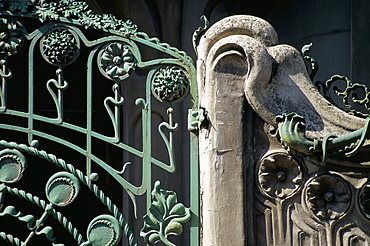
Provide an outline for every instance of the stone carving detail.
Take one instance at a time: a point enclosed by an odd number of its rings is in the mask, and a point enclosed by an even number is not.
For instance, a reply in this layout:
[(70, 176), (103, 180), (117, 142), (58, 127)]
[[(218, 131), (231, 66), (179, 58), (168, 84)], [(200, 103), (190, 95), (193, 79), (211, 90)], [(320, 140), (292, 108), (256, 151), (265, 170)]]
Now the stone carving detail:
[(43, 37), (40, 43), (40, 49), (42, 54), (46, 61), (56, 66), (65, 66), (75, 61), (79, 55), (80, 49), (79, 39), (77, 35), (69, 30), (65, 28), (59, 28), (51, 31)]
[(175, 192), (171, 191), (166, 191), (160, 188), (160, 182), (156, 180), (155, 186), (152, 192), (152, 199), (153, 201), (149, 209), (148, 214), (144, 216), (144, 226), (141, 230), (140, 234), (144, 239), (147, 243), (148, 242), (155, 244), (162, 241), (165, 245), (174, 245), (168, 240), (168, 236), (172, 235), (177, 236), (182, 234), (183, 228), (182, 224), (183, 224), (189, 221), (191, 217), (190, 209), (185, 207), (182, 203), (177, 203), (177, 196)]
[(24, 171), (26, 170), (27, 164), (25, 156), (23, 154), (16, 150), (5, 149), (5, 150), (0, 151), (0, 182), (9, 183), (14, 183), (19, 181), (23, 176)]
[[(343, 111), (326, 100), (318, 91), (312, 81), (317, 67), (311, 57), (305, 57), (293, 47), (279, 44), (275, 30), (266, 22), (258, 18), (249, 16), (230, 16), (212, 25), (200, 39), (198, 47), (198, 86), (201, 106), (207, 113), (207, 126), (200, 131), (201, 177), (203, 205), (203, 245), (227, 245), (231, 240), (239, 245), (329, 245), (368, 245), (370, 241), (370, 183), (360, 188), (368, 179), (369, 175), (370, 119), (364, 119)], [(368, 92), (363, 86), (347, 84), (347, 89), (338, 91), (345, 99), (345, 104), (360, 103), (364, 108), (368, 107)], [(242, 141), (244, 158), (238, 159), (239, 149), (231, 144)], [(304, 59), (311, 61), (311, 76), (307, 71)], [(339, 77), (334, 77), (328, 83), (332, 88)], [(241, 136), (235, 136), (224, 129), (231, 129)], [(230, 225), (230, 210), (236, 215)], [(240, 99), (245, 95), (248, 105)], [(238, 200), (241, 194), (246, 194), (242, 201)], [(354, 95), (361, 90), (363, 95)], [(234, 202), (223, 203), (223, 199)], [(244, 190), (238, 190), (240, 183)], [(237, 180), (243, 174), (243, 180)], [(240, 204), (245, 205), (241, 211)]]
[(179, 68), (175, 67), (171, 67), (167, 66), (169, 67), (160, 68), (154, 76), (152, 84), (152, 90), (153, 94), (159, 101), (164, 102), (172, 103), (181, 101), (187, 94), (189, 90), (189, 82), (186, 76), (183, 71)]
[(23, 25), (18, 21), (13, 19), (1, 18), (0, 19), (0, 55), (4, 56), (5, 55), (10, 56), (15, 54), (19, 52), (23, 44), (23, 40), (24, 38), (21, 27)]
[(359, 196), (359, 206), (363, 214), (369, 219), (370, 219), (370, 184), (369, 182), (365, 184), (364, 184), (360, 191)]
[(133, 54), (127, 45), (120, 43), (111, 43), (104, 48), (100, 53), (98, 59), (98, 65), (100, 70), (104, 76), (112, 80), (123, 80), (129, 76), (134, 72), (136, 65), (136, 60)]
[(349, 208), (351, 203), (351, 192), (349, 187), (347, 183), (340, 177), (336, 175), (325, 174), (323, 175), (319, 175), (310, 180), (307, 185), (306, 188), (305, 200), (308, 208), (319, 218), (323, 220), (334, 220), (339, 218), (345, 214)]
[(70, 173), (66, 172), (58, 172), (51, 177), (48, 181), (46, 187), (46, 195), (49, 201), (53, 204), (60, 207), (64, 207), (70, 205), (76, 198), (80, 190), (80, 184), (78, 180), (75, 176)]
[(300, 187), (303, 178), (302, 167), (297, 160), (296, 160), (291, 156), (285, 153), (274, 153), (269, 155), (262, 159), (259, 165), (258, 172), (258, 179), (260, 187), (264, 194), (270, 197), (280, 199), (284, 199), (293, 195)]

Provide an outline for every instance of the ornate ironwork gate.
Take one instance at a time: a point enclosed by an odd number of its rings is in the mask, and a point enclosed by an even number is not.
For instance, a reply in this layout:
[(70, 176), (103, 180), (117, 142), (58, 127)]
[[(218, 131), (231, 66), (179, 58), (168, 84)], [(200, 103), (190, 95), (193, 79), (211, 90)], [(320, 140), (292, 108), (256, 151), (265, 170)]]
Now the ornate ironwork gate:
[[(185, 244), (198, 245), (199, 236), (198, 215), (198, 152), (196, 132), (200, 124), (195, 69), (191, 58), (184, 53), (140, 31), (129, 21), (124, 22), (111, 15), (99, 15), (92, 12), (84, 2), (65, 0), (55, 2), (19, 0), (15, 1), (6, 0), (0, 3), (0, 42), (1, 68), (0, 111), (1, 115), (0, 168), (0, 219), (9, 221), (1, 226), (0, 238), (13, 245), (57, 245), (116, 245), (122, 242), (128, 245), (137, 245), (140, 240), (149, 243), (161, 242), (167, 245), (175, 245), (173, 237), (182, 234), (184, 225), (187, 237)], [(190, 144), (181, 143), (180, 146), (190, 145), (190, 163), (179, 163), (190, 168), (189, 180), (184, 185), (188, 185), (187, 204), (177, 199), (177, 194), (168, 187), (162, 187), (157, 177), (174, 173), (177, 165), (174, 153), (176, 131), (180, 126), (175, 121), (175, 103), (182, 101), (190, 93), (189, 124)], [(141, 110), (135, 122), (142, 122), (141, 140), (128, 144), (121, 128), (129, 119), (130, 115), (125, 107), (132, 106)], [(145, 88), (143, 95), (135, 98), (135, 105), (122, 96), (127, 88), (136, 86), (130, 79), (135, 74), (146, 77), (145, 82), (137, 85)], [(164, 108), (154, 109), (153, 97), (168, 106), (166, 112), (168, 119), (155, 126), (152, 119), (154, 114), (161, 115)], [(138, 230), (133, 230), (124, 216), (129, 216), (132, 220), (134, 214), (145, 215)], [(156, 133), (163, 141), (168, 157), (162, 153), (159, 159), (153, 150), (159, 141), (155, 138)], [(158, 58), (146, 59), (149, 48), (157, 52)], [(133, 178), (139, 174), (140, 179), (137, 183)], [(135, 97), (138, 93), (128, 94), (129, 98)], [(140, 210), (144, 202), (145, 212)], [(79, 232), (87, 228), (86, 234)]]

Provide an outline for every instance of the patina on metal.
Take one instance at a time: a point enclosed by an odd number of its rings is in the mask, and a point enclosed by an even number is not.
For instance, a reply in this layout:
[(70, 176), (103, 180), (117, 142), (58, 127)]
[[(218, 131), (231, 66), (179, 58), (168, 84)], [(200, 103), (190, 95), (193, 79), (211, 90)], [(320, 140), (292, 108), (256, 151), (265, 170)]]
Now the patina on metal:
[[(190, 245), (199, 245), (199, 229), (198, 146), (196, 133), (203, 119), (203, 111), (199, 108), (195, 69), (192, 59), (185, 53), (142, 32), (130, 21), (122, 21), (109, 14), (99, 15), (90, 10), (85, 2), (72, 0), (48, 1), (27, 0), (11, 1), (0, 3), (0, 74), (2, 81), (0, 92), (0, 113), (26, 120), (27, 126), (0, 123), (0, 129), (26, 134), (28, 143), (17, 143), (0, 140), (0, 188), (0, 206), (7, 195), (16, 196), (37, 207), (43, 212), (40, 218), (31, 214), (24, 214), (14, 206), (0, 207), (0, 216), (10, 215), (25, 223), (30, 232), (26, 239), (21, 239), (14, 235), (0, 231), (0, 239), (14, 245), (26, 245), (39, 235), (45, 235), (52, 245), (63, 246), (63, 238), (54, 238), (54, 229), (46, 224), (46, 219), (50, 216), (61, 224), (72, 236), (78, 245), (118, 245), (123, 239), (130, 245), (137, 245), (134, 234), (121, 211), (95, 182), (100, 178), (93, 168), (97, 165), (105, 170), (130, 197), (134, 208), (137, 208), (136, 197), (146, 195), (147, 213), (144, 217), (141, 235), (148, 243), (161, 242), (167, 245), (175, 245), (167, 239), (169, 235), (179, 236), (183, 230), (182, 224), (190, 221)], [(160, 190), (160, 181), (155, 183), (151, 175), (153, 165), (173, 174), (176, 168), (174, 156), (174, 135), (179, 125), (175, 122), (173, 104), (181, 102), (188, 94), (192, 97), (189, 112), (190, 148), (190, 208), (178, 203), (176, 192)], [(122, 105), (126, 102), (121, 94), (122, 81), (130, 77), (139, 68), (147, 70), (145, 97), (137, 98), (135, 104), (142, 108), (142, 150), (136, 149), (123, 142), (121, 131), (122, 121), (121, 117)], [(64, 115), (65, 95), (69, 86), (64, 74), (67, 66), (73, 66), (75, 61), (79, 58), (82, 47), (86, 47), (90, 50), (86, 64), (87, 69), (86, 94), (86, 119), (85, 126), (76, 125), (66, 121)], [(8, 108), (7, 98), (14, 96), (7, 93), (8, 83), (13, 74), (6, 61), (17, 55), (26, 42), (28, 51), (28, 108), (24, 111)], [(74, 206), (74, 202), (81, 192), (82, 187), (86, 187), (105, 207), (110, 214), (102, 214), (93, 219), (87, 227), (86, 237), (82, 235), (73, 224), (56, 207)], [(45, 198), (43, 199), (12, 186), (23, 178), (27, 166), (27, 155), (32, 155), (56, 165), (61, 171), (51, 176), (45, 187)], [(33, 70), (37, 46), (45, 61), (55, 67), (56, 78), (49, 79), (45, 85), (55, 105), (56, 117), (49, 117), (35, 113), (35, 75)], [(141, 158), (141, 185), (135, 185), (124, 178), (123, 174), (129, 167), (130, 162), (124, 163), (121, 170), (115, 169), (95, 154), (92, 143), (95, 139)], [(93, 129), (93, 72), (95, 63), (112, 88), (112, 96), (107, 96), (102, 102), (109, 116), (107, 124), (113, 127), (113, 135), (103, 134)], [(157, 129), (165, 144), (169, 158), (169, 164), (152, 157), (152, 97), (169, 104), (167, 111), (168, 120), (159, 124)], [(52, 154), (42, 150), (42, 142), (44, 138), (70, 148), (85, 157), (87, 169), (81, 170)], [(63, 138), (35, 129), (35, 122), (40, 122), (71, 130), (84, 135), (86, 147), (81, 147)], [(143, 45), (163, 53), (165, 58), (159, 58), (143, 61), (138, 45)], [(39, 18), (41, 27), (28, 33), (26, 25), (16, 18)], [(98, 30), (109, 35), (91, 41), (84, 33), (84, 29)], [(158, 222), (154, 219), (157, 215), (164, 219)], [(164, 212), (159, 215), (156, 211)]]
[(153, 244), (160, 242), (162, 242), (167, 245), (176, 245), (169, 241), (168, 236), (172, 235), (177, 236), (181, 234), (183, 230), (183, 224), (189, 221), (191, 217), (190, 209), (185, 207), (182, 203), (177, 203), (177, 195), (172, 191), (166, 191), (160, 188), (160, 183), (161, 182), (157, 181), (154, 188), (152, 192), (152, 197), (153, 201), (150, 207), (148, 214), (144, 218), (145, 224), (141, 231), (141, 236), (143, 236), (145, 240)]
[(317, 87), (322, 95), (330, 102), (340, 108), (351, 114), (361, 117), (365, 118), (370, 115), (370, 92), (366, 85), (361, 83), (353, 83), (348, 77), (340, 75), (334, 75), (326, 81), (314, 81), (314, 77), (319, 69), (319, 65), (317, 60), (310, 56), (308, 54), (313, 43), (303, 46), (301, 51), (303, 55), (305, 60), (311, 64), (311, 69), (310, 78)]
[(367, 119), (364, 127), (341, 137), (331, 134), (326, 136), (321, 140), (315, 139), (311, 140), (306, 138), (305, 134), (306, 130), (304, 117), (300, 116), (295, 113), (291, 113), (289, 114), (285, 114), (276, 118), (277, 122), (279, 123), (278, 130), (279, 137), (283, 144), (292, 149), (301, 152), (311, 154), (318, 154), (322, 156), (321, 165), (325, 165), (328, 155), (343, 154), (348, 157), (355, 155), (361, 148), (364, 144), (365, 140), (370, 138), (370, 130), (369, 126), (370, 118)]

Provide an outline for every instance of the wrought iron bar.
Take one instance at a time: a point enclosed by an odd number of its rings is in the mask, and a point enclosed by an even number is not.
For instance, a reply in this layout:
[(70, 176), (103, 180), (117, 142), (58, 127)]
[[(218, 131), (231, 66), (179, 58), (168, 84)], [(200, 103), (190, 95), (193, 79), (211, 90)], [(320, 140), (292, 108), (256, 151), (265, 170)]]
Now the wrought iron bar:
[[(157, 182), (152, 193), (152, 164), (169, 173), (175, 172), (176, 168), (174, 149), (175, 145), (174, 136), (179, 124), (174, 121), (173, 104), (180, 102), (190, 93), (191, 99), (190, 112), (197, 112), (189, 126), (190, 134), (190, 208), (184, 209), (189, 212), (181, 223), (185, 223), (191, 218), (190, 240), (192, 245), (199, 245), (199, 198), (197, 130), (200, 126), (203, 114), (199, 107), (195, 68), (192, 60), (186, 53), (150, 37), (146, 33), (137, 31), (137, 27), (129, 21), (124, 22), (111, 15), (98, 15), (89, 10), (86, 3), (72, 0), (63, 0), (56, 2), (22, 1), (8, 1), (0, 7), (1, 21), (6, 24), (1, 27), (11, 36), (13, 43), (5, 39), (5, 44), (0, 50), (1, 61), (0, 74), (2, 81), (0, 92), (0, 114), (25, 119), (28, 126), (5, 123), (0, 123), (0, 129), (27, 134), (28, 145), (0, 141), (0, 147), (9, 148), (33, 155), (55, 164), (69, 173), (89, 188), (94, 194), (108, 209), (113, 216), (98, 216), (88, 225), (87, 241), (83, 241), (82, 237), (68, 220), (59, 212), (55, 211), (53, 203), (46, 209), (46, 202), (41, 203), (44, 214), (24, 242), (12, 235), (0, 232), (0, 238), (15, 245), (27, 244), (42, 231), (43, 219), (52, 214), (69, 231), (80, 245), (89, 245), (92, 239), (93, 229), (101, 225), (111, 228), (117, 237), (111, 238), (110, 245), (116, 245), (120, 240), (120, 230), (115, 226), (121, 227), (130, 245), (137, 245), (135, 238), (118, 207), (102, 192), (94, 182), (99, 178), (94, 169), (95, 164), (104, 169), (126, 192), (132, 201), (135, 211), (137, 206), (136, 196), (146, 195), (146, 214), (150, 213), (156, 198), (152, 194), (163, 192)], [(136, 69), (147, 69), (145, 97), (136, 99), (136, 105), (141, 107), (142, 131), (142, 149), (137, 149), (124, 142), (121, 133), (121, 111), (125, 100), (121, 94), (122, 82), (133, 73)], [(65, 121), (64, 115), (65, 91), (68, 92), (69, 83), (65, 77), (65, 66), (72, 65), (77, 58), (82, 47), (89, 50), (86, 66), (86, 126), (81, 126)], [(8, 79), (13, 75), (7, 65), (7, 60), (17, 54), (25, 42), (29, 42), (28, 51), (28, 99), (26, 112), (7, 107), (7, 99)], [(123, 176), (131, 161), (124, 163), (121, 170), (117, 170), (96, 155), (93, 143), (96, 139), (140, 158), (142, 170), (140, 185), (135, 185)], [(37, 45), (40, 45), (41, 54), (45, 61), (56, 67), (56, 77), (45, 81), (46, 88), (50, 95), (55, 107), (56, 117), (48, 117), (36, 113), (35, 97), (37, 93), (35, 85), (44, 81), (35, 81), (35, 68), (40, 64), (35, 64)], [(113, 95), (107, 97), (101, 102), (108, 114), (108, 125), (112, 126), (113, 134), (103, 134), (94, 128), (93, 101), (96, 79), (92, 74), (96, 63), (103, 76), (113, 82)], [(152, 96), (160, 101), (169, 104), (167, 112), (168, 120), (160, 123), (157, 127), (159, 134), (164, 142), (169, 159), (168, 164), (152, 156)], [(63, 145), (84, 156), (86, 161), (86, 170), (82, 172), (63, 160), (37, 148), (44, 143), (44, 139)], [(80, 146), (68, 140), (40, 130), (36, 127), (40, 122), (84, 134), (85, 146)], [(159, 58), (143, 61), (138, 45), (143, 45), (166, 54), (170, 58)], [(28, 18), (38, 16), (41, 22), (48, 21), (39, 28), (28, 33), (22, 23), (13, 17)], [(106, 37), (89, 40), (81, 30), (80, 26), (108, 33)], [(35, 196), (24, 192), (18, 192), (23, 198), (41, 200)], [(161, 231), (159, 240), (168, 245), (173, 245)], [(177, 236), (182, 233), (182, 229), (172, 233)], [(51, 233), (53, 229), (46, 229), (44, 233)], [(54, 240), (50, 234), (49, 239)]]

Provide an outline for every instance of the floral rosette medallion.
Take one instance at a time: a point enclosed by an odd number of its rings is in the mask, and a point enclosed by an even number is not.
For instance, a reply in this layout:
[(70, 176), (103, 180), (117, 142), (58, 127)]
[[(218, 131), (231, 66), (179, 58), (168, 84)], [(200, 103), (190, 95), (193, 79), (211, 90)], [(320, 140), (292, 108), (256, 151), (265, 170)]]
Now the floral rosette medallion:
[(370, 182), (368, 182), (364, 184), (359, 193), (359, 206), (361, 211), (365, 216), (368, 219), (370, 219)]
[(345, 180), (339, 176), (334, 174), (323, 174), (314, 177), (310, 180), (308, 182), (306, 186), (306, 191), (304, 192), (305, 200), (308, 209), (318, 218), (324, 220), (334, 220), (339, 218), (343, 216), (348, 210), (350, 206), (351, 202), (351, 192), (349, 187)]
[(135, 70), (136, 64), (136, 60), (133, 54), (130, 49), (126, 44), (115, 42), (116, 43), (111, 43), (107, 45), (99, 52), (98, 61), (98, 66), (101, 73), (107, 78), (114, 81), (121, 81), (125, 79), (131, 75)]
[(282, 200), (292, 196), (298, 191), (302, 182), (303, 176), (302, 171), (302, 167), (296, 159), (289, 155), (285, 153), (272, 153), (263, 158), (260, 162), (258, 166), (258, 181), (259, 187), (263, 194), (264, 194), (271, 198), (276, 199)]

